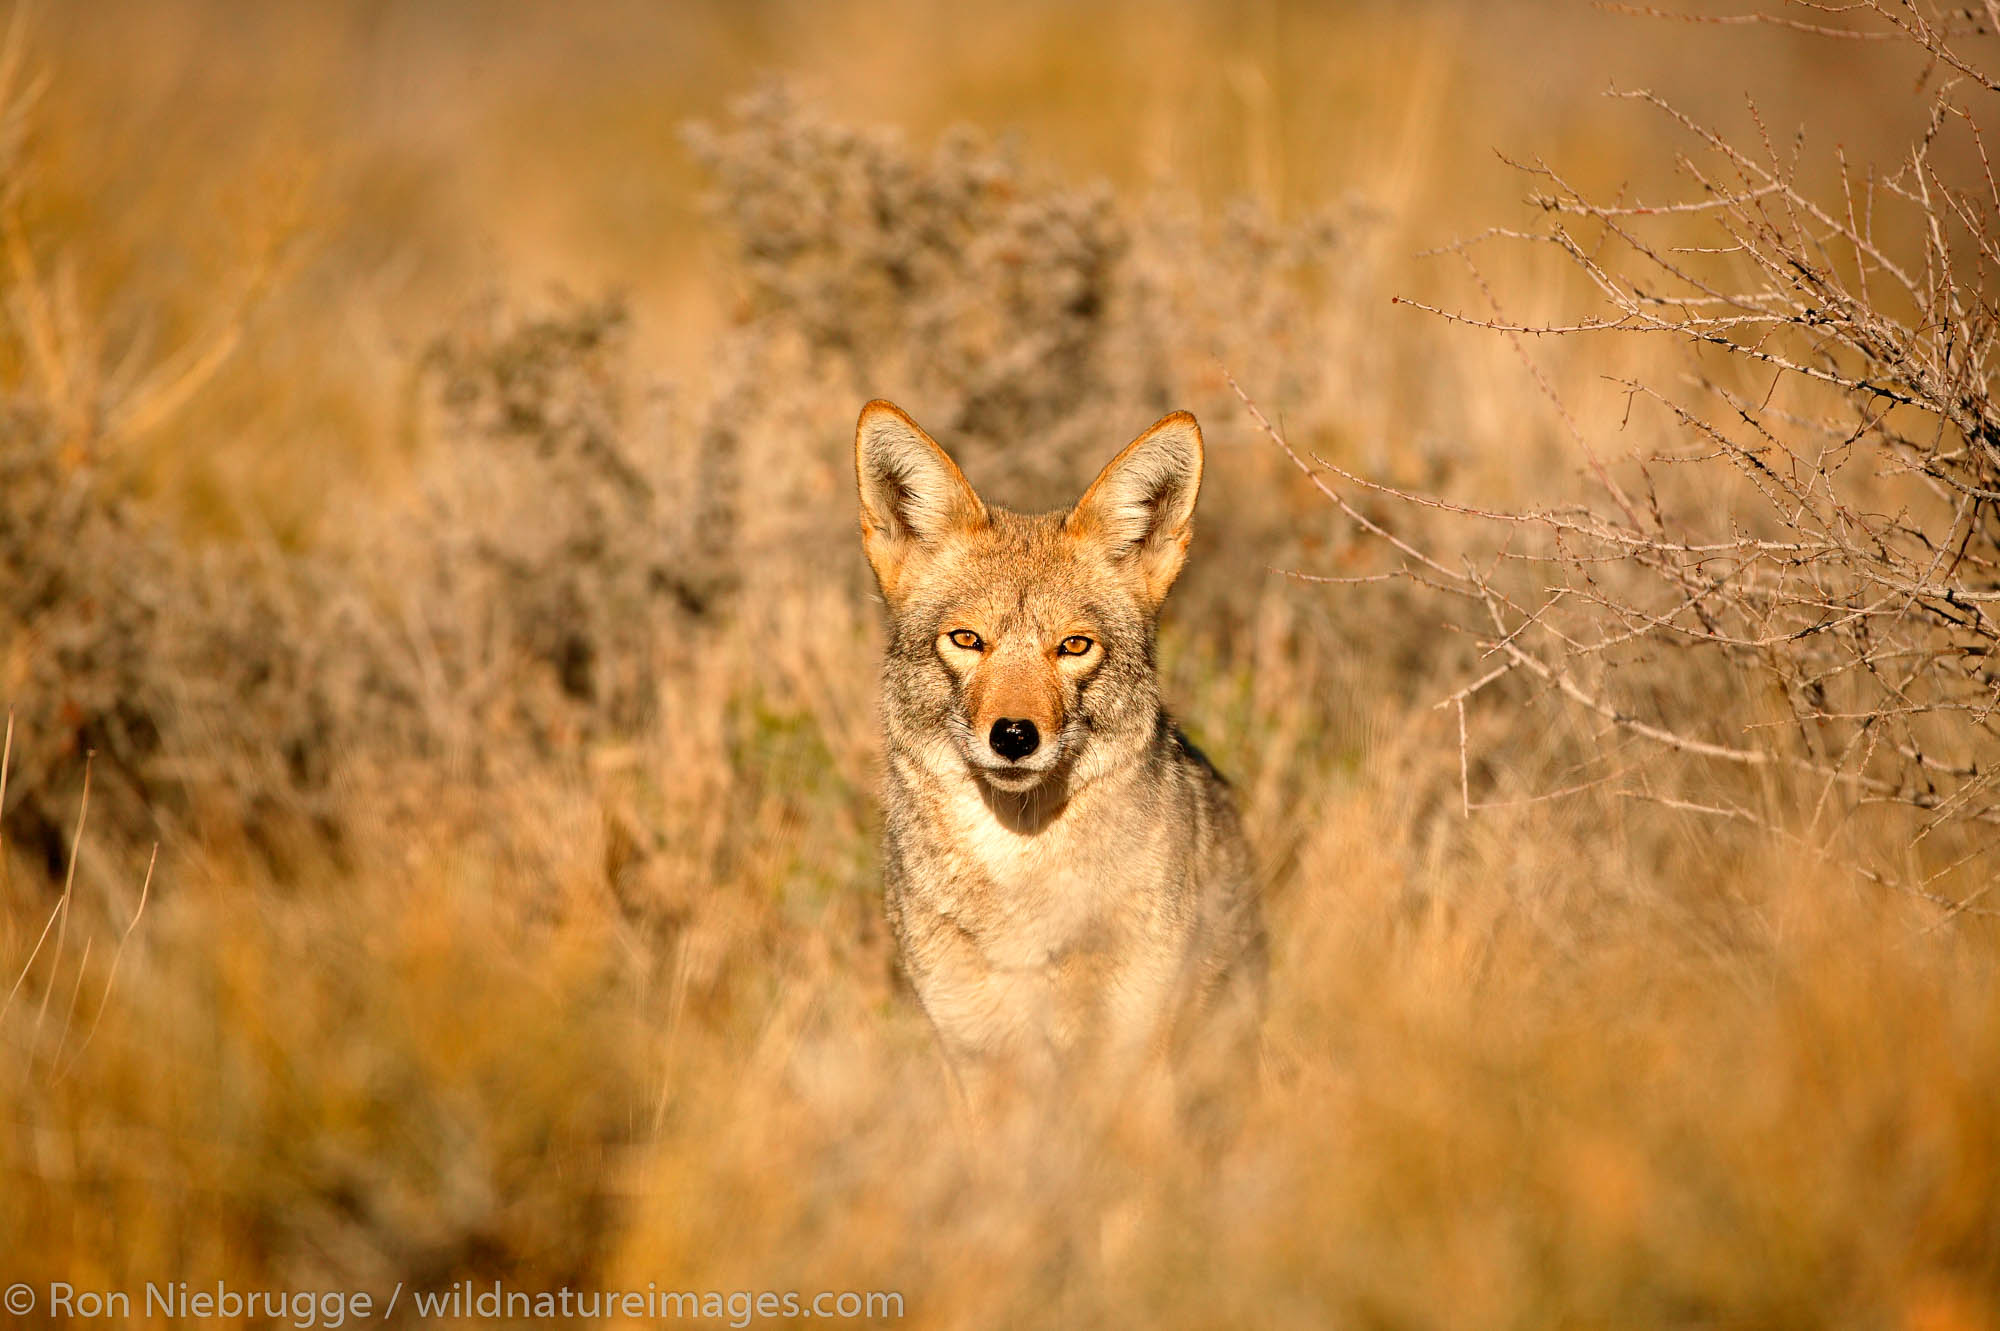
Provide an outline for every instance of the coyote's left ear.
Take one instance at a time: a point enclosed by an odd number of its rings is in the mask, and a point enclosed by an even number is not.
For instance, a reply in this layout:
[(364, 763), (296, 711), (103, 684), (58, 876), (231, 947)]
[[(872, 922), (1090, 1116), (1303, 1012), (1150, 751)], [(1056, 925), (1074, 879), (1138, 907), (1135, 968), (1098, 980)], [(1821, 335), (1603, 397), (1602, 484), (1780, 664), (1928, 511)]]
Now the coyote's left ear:
[(1128, 561), (1140, 577), (1148, 599), (1156, 607), (1165, 597), (1184, 563), (1203, 466), (1203, 445), (1199, 427), (1193, 415), (1181, 410), (1164, 417), (1127, 446), (1102, 471), (1070, 514), (1065, 525), (1074, 537), (1102, 542), (1115, 560)]

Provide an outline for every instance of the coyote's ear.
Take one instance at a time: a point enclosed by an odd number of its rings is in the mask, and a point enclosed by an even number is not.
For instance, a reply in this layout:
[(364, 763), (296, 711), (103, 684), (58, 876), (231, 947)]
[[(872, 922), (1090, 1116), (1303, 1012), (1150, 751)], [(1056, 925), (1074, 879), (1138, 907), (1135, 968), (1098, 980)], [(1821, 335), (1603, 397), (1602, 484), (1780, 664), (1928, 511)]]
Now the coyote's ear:
[(1071, 536), (1103, 543), (1115, 560), (1129, 561), (1139, 575), (1149, 601), (1156, 607), (1165, 597), (1184, 562), (1203, 466), (1203, 446), (1199, 427), (1193, 415), (1181, 410), (1162, 418), (1118, 454), (1098, 476), (1066, 520)]
[(988, 520), (984, 506), (958, 468), (937, 443), (899, 408), (884, 400), (874, 400), (862, 409), (856, 431), (856, 461), (864, 549), (885, 596), (892, 596), (900, 570), (912, 549), (956, 531), (982, 527)]

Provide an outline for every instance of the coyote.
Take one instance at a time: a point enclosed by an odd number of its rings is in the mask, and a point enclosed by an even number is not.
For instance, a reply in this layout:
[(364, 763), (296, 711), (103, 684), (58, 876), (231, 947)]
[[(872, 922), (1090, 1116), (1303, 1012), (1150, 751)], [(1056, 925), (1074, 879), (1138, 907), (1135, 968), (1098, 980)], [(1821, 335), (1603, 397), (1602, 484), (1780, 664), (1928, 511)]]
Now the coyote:
[(886, 910), (906, 973), (976, 1116), (1010, 1090), (1123, 1089), (1154, 1068), (1177, 1082), (1183, 1109), (1193, 1109), (1248, 1070), (1263, 1002), (1266, 948), (1249, 856), (1226, 782), (1162, 710), (1155, 659), (1156, 616), (1184, 561), (1203, 465), (1201, 430), (1188, 412), (1168, 414), (1117, 454), (1071, 510), (1030, 517), (985, 504), (941, 447), (898, 407), (878, 399), (861, 410), (855, 439), (863, 546), (889, 610), (881, 706), (886, 738)]

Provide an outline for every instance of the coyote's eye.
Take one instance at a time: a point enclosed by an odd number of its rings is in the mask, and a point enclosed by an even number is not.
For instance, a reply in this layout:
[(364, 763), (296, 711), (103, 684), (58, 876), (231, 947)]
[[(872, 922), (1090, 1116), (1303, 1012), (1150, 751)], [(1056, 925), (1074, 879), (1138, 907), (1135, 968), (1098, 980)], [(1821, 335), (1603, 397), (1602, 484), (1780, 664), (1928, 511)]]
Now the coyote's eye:
[(973, 651), (983, 650), (984, 645), (983, 641), (977, 633), (967, 629), (952, 630), (947, 636), (952, 644), (964, 650)]
[(1072, 635), (1063, 639), (1058, 646), (1058, 656), (1080, 656), (1089, 652), (1093, 645), (1093, 640), (1088, 637), (1080, 635)]

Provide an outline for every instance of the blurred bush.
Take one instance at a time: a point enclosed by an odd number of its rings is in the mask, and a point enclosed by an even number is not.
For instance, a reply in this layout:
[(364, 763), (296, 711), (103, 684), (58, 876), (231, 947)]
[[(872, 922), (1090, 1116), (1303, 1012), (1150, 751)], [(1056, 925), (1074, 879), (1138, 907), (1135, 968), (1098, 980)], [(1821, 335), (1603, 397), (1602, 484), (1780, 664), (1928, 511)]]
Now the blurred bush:
[[(1125, 439), (1194, 392), (1217, 406), (1212, 432), (1229, 421), (1215, 382), (1218, 351), (1256, 346), (1265, 373), (1305, 383), (1312, 347), (1308, 271), (1328, 264), (1338, 238), (1324, 223), (1284, 229), (1243, 207), (1206, 229), (1190, 204), (1124, 210), (1108, 192), (1043, 183), (967, 130), (920, 157), (889, 133), (843, 129), (774, 91), (743, 102), (734, 120), (689, 131), (715, 182), (716, 213), (736, 254), (749, 305), (716, 354), (708, 399), (690, 408), (634, 375), (623, 303), (560, 301), (538, 314), (476, 308), (430, 346), (417, 367), (415, 502), (379, 501), (339, 514), (313, 548), (295, 551), (263, 538), (191, 553), (126, 497), (106, 469), (61, 463), (102, 450), (98, 440), (65, 439), (29, 398), (4, 517), (14, 658), (20, 659), (22, 797), (7, 810), (11, 835), (61, 867), (63, 808), (74, 788), (51, 777), (94, 749), (103, 763), (99, 822), (142, 840), (165, 810), (188, 808), (197, 786), (268, 842), (280, 811), (338, 839), (328, 776), (345, 762), (441, 761), (469, 780), (512, 751), (547, 757), (643, 733), (663, 685), (741, 605), (821, 584), (859, 593), (858, 561), (820, 556), (853, 543), (847, 420), (867, 394), (895, 391), (922, 413), (997, 503), (1066, 504)], [(1214, 486), (1203, 523), (1219, 546), (1285, 542), (1282, 518), (1249, 487)], [(1222, 574), (1181, 597), (1184, 613), (1238, 621)]]

